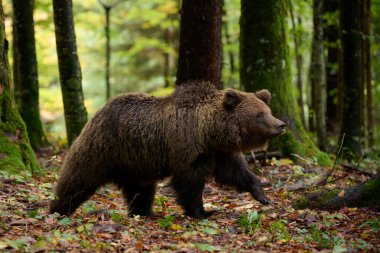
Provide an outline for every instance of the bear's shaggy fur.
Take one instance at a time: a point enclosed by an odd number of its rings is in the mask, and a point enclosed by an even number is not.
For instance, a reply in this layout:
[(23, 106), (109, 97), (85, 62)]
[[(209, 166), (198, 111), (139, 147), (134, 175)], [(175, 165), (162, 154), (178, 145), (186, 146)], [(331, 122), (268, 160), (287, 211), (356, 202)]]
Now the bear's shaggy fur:
[(263, 192), (259, 179), (249, 170), (246, 162), (242, 156), (242, 152), (263, 146), (268, 139), (283, 134), (285, 124), (272, 116), (268, 106), (271, 96), (266, 89), (255, 93), (246, 93), (231, 89), (219, 90), (209, 83), (191, 83), (181, 85), (173, 94), (165, 97), (155, 97), (143, 94), (123, 94), (112, 99), (89, 121), (71, 147), (64, 162), (55, 192), (58, 198), (51, 202), (50, 211), (70, 215), (101, 186), (111, 182), (117, 184), (122, 190), (129, 208), (130, 214), (151, 215), (157, 181), (172, 176), (171, 183), (177, 195), (178, 202), (184, 209), (187, 215), (200, 218), (207, 217), (210, 213), (203, 209), (202, 193), (206, 182), (211, 179), (223, 185), (234, 186), (237, 190), (250, 192), (255, 199), (266, 205), (269, 201)]

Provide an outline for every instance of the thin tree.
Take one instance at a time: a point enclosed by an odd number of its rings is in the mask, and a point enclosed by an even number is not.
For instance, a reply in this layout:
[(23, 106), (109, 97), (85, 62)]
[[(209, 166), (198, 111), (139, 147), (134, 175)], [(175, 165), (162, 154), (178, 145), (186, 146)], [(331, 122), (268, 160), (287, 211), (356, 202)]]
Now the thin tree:
[(110, 14), (111, 10), (117, 3), (112, 4), (102, 0), (98, 0), (102, 7), (103, 7), (105, 15), (105, 26), (104, 26), (106, 38), (106, 60), (105, 71), (106, 91), (106, 100), (110, 99), (111, 94), (110, 79), (110, 63), (111, 57), (110, 36)]
[(320, 152), (304, 129), (299, 116), (295, 93), (295, 88), (292, 84), (289, 63), (289, 53), (287, 48), (286, 21), (286, 17), (288, 5), (288, 0), (241, 0), (241, 12), (240, 25), (241, 29), (240, 38), (240, 75), (242, 84), (247, 91), (253, 91), (265, 88), (270, 90), (273, 95), (271, 107), (274, 114), (288, 124), (288, 129), (285, 135), (282, 136), (272, 143), (276, 148), (280, 148), (286, 155), (295, 154), (303, 156), (314, 156), (318, 158), (319, 163), (329, 163), (330, 161), (326, 154)]
[(34, 0), (13, 0), (13, 40), (14, 82), (15, 96), (20, 114), (27, 127), (28, 134), (32, 147), (36, 150), (46, 145), (47, 141), (43, 129), (40, 117), (39, 104), (39, 90), (37, 66), (35, 42), (33, 14)]
[[(224, 36), (224, 45), (229, 48), (232, 44), (231, 38), (230, 34), (229, 23), (227, 19), (228, 15), (227, 16), (227, 11), (225, 3), (225, 1), (223, 0), (223, 7), (222, 12), (223, 16), (222, 29), (223, 29), (222, 33)], [(228, 62), (229, 68), (230, 76), (228, 81), (227, 82), (228, 86), (233, 85), (234, 79), (234, 75), (236, 71), (235, 60), (235, 56), (232, 49), (228, 49), (226, 53), (227, 53)]]
[(87, 113), (85, 108), (82, 88), (81, 69), (78, 57), (77, 51), (72, 9), (72, 0), (53, 0), (53, 6), (56, 42), (60, 77), (61, 87), (63, 99), (66, 128), (68, 142), (69, 146), (80, 133), (87, 120)]
[(347, 0), (343, 1), (340, 1), (340, 24), (342, 31), (342, 36), (343, 72), (343, 104), (342, 113), (341, 136), (345, 133), (345, 138), (343, 146), (352, 154), (361, 155), (362, 151), (362, 143), (364, 139), (364, 102), (362, 72), (362, 50), (361, 46), (362, 38), (360, 22), (360, 0)]
[(23, 170), (28, 170), (33, 174), (39, 171), (40, 169), (30, 144), (25, 125), (16, 107), (10, 77), (10, 69), (8, 61), (8, 42), (5, 36), (4, 14), (2, 4), (2, 0), (0, 0), (0, 170), (17, 173)]
[(180, 29), (180, 34), (179, 55), (176, 85), (180, 85), (189, 81), (208, 81), (214, 84), (216, 87), (221, 88), (221, 36), (222, 14), (222, 0), (207, 0), (203, 1), (195, 0), (184, 0), (182, 3)]
[[(293, 31), (294, 49), (296, 64), (297, 74), (297, 78), (296, 82), (299, 94), (297, 100), (300, 111), (301, 121), (304, 127), (306, 127), (306, 123), (304, 105), (305, 104), (304, 91), (302, 76), (302, 68), (303, 58), (299, 48), (301, 40), (301, 37), (297, 29), (293, 8), (292, 0), (289, 0), (289, 8), (291, 20)], [(302, 21), (301, 17), (300, 16), (298, 19), (298, 23), (301, 27)]]
[(313, 20), (314, 28), (312, 44), (311, 61), (310, 71), (311, 91), (312, 97), (311, 95), (312, 108), (314, 117), (315, 127), (317, 132), (317, 136), (318, 146), (320, 150), (325, 151), (327, 146), (326, 125), (326, 90), (325, 71), (324, 48), (323, 41), (324, 43), (323, 32), (323, 22), (322, 13), (323, 1), (317, 0), (313, 0)]

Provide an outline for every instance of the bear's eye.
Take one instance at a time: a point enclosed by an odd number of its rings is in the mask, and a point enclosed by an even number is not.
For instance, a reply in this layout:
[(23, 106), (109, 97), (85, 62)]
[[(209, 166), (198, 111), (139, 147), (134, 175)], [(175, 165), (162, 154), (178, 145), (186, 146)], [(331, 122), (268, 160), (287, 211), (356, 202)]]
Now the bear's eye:
[(257, 114), (256, 113), (256, 118), (259, 119), (263, 117), (263, 113), (261, 112)]

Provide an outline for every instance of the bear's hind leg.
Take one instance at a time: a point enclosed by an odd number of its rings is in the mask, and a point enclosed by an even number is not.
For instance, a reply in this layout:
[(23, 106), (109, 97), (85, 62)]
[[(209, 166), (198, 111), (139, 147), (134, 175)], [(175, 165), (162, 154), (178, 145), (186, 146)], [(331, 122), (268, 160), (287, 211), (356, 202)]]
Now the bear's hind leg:
[(189, 177), (177, 175), (172, 178), (171, 183), (177, 195), (177, 202), (185, 209), (185, 214), (191, 217), (196, 218), (207, 218), (215, 212), (209, 211), (205, 211), (203, 204), (202, 194), (205, 186), (205, 182), (201, 179), (193, 180), (189, 180)]
[(56, 187), (55, 192), (57, 199), (51, 201), (50, 206), (50, 213), (56, 212), (62, 215), (69, 215), (73, 214), (78, 207), (84, 202), (90, 198), (95, 192), (103, 183), (101, 182), (91, 180), (82, 178), (77, 175), (65, 175), (60, 178)]
[(156, 183), (151, 183), (153, 184), (143, 185), (144, 186), (138, 185), (128, 185), (126, 184), (121, 186), (123, 193), (128, 204), (129, 214), (131, 215), (152, 216), (154, 215), (152, 207), (156, 190)]

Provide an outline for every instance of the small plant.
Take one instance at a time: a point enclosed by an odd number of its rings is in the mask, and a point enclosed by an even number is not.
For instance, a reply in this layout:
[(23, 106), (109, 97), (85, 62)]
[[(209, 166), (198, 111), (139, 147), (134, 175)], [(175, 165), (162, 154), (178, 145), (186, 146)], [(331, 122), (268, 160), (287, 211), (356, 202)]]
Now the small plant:
[(371, 231), (378, 232), (379, 232), (380, 228), (380, 217), (376, 218), (378, 219), (372, 219), (367, 221), (361, 225), (360, 224), (360, 228), (367, 226), (368, 226), (373, 230)]
[(167, 201), (167, 197), (165, 196), (161, 196), (157, 198), (156, 197), (154, 201), (156, 205), (163, 207), (165, 202)]
[(314, 224), (310, 227), (311, 237), (310, 239), (309, 237), (309, 241), (313, 241), (317, 242), (318, 246), (322, 248), (331, 248), (339, 244), (340, 241), (338, 240), (339, 238), (335, 236), (331, 233), (329, 233), (326, 231), (320, 229)]
[(122, 214), (118, 213), (114, 212), (116, 213), (112, 213), (111, 215), (111, 219), (112, 217), (113, 222), (117, 223), (121, 223), (121, 220), (122, 222), (124, 216)]
[(289, 237), (288, 232), (285, 226), (286, 222), (287, 221), (281, 220), (279, 220), (275, 222), (269, 227), (269, 230), (272, 234), (272, 242), (274, 242), (276, 236), (279, 235), (280, 238), (279, 239), (285, 240), (289, 240)]
[(158, 220), (159, 226), (162, 228), (168, 228), (172, 226), (174, 218), (174, 216), (170, 215)]
[(247, 215), (243, 214), (241, 218), (237, 220), (237, 224), (247, 232), (253, 234), (253, 232), (261, 226), (262, 215), (260, 213), (259, 215), (257, 211), (250, 211), (250, 209), (247, 213)]
[(213, 235), (218, 234), (219, 232), (219, 227), (217, 223), (211, 222), (207, 220), (203, 220), (198, 223), (200, 225), (200, 229), (204, 234)]

